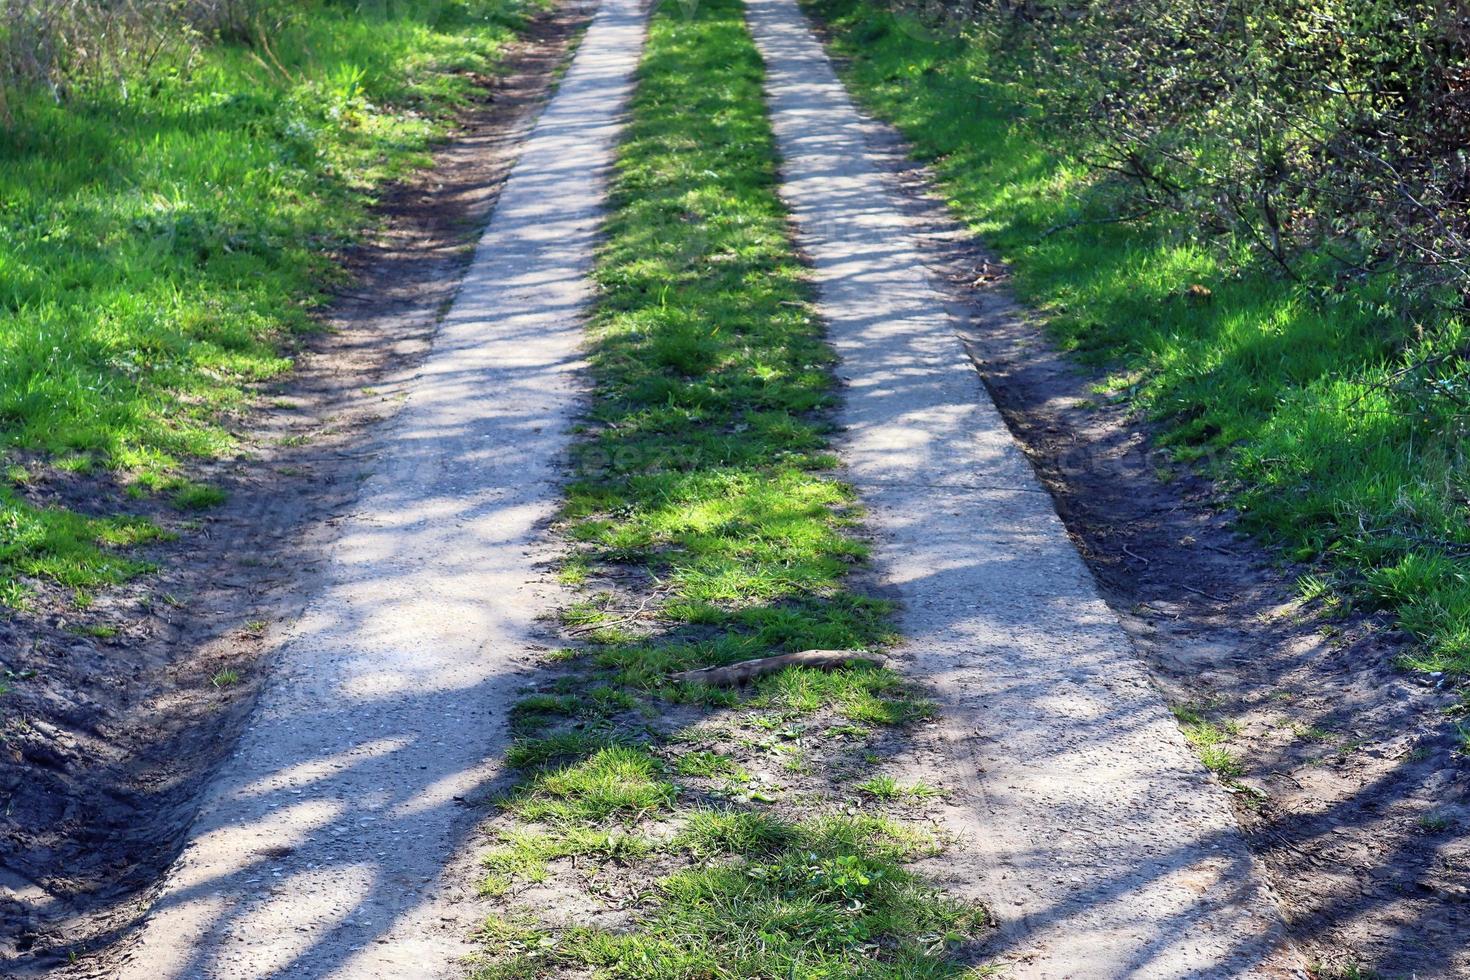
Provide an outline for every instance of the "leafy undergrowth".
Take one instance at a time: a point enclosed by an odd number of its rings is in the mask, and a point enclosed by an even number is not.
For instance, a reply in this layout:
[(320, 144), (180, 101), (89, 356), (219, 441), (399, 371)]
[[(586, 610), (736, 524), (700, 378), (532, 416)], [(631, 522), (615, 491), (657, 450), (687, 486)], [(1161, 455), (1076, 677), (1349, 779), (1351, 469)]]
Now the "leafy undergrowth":
[(162, 495), (183, 512), (217, 504), (220, 492), (187, 479), (188, 461), (230, 455), (236, 450), (225, 423), (252, 403), (252, 387), (290, 370), (293, 349), (314, 325), (309, 313), (334, 271), (333, 256), (369, 223), (374, 191), (426, 162), (426, 150), (475, 91), (471, 72), (488, 70), (536, 0), (440, 0), (391, 4), (376, 13), (314, 0), (299, 5), (266, 46), (225, 43), (204, 46), (184, 61), (163, 57), (144, 68), (121, 67), (118, 81), (73, 92), (60, 104), (41, 91), (12, 103), (13, 122), (0, 135), (0, 474), (0, 597), (19, 602), (26, 575), (80, 587), (113, 582), (142, 568), (117, 549), (149, 535), (121, 520), (84, 519), (58, 506), (41, 506), (50, 476), (94, 472), (99, 492), (120, 484), (123, 496), (93, 504), (119, 510), (127, 497)]
[(1053, 334), (1064, 347), (1114, 372), (1097, 394), (1137, 405), (1161, 423), (1163, 443), (1182, 461), (1197, 462), (1227, 484), (1246, 524), (1297, 560), (1324, 564), (1337, 596), (1394, 611), (1406, 628), (1426, 641), (1407, 661), (1421, 669), (1470, 674), (1470, 459), (1466, 458), (1467, 340), (1462, 322), (1410, 326), (1374, 312), (1370, 286), (1345, 288), (1305, 266), (1300, 284), (1251, 262), (1247, 242), (1200, 242), (1185, 216), (1158, 215), (1120, 223), (1116, 191), (1087, 164), (1095, 147), (1066, 144), (1046, 122), (1044, 80), (1002, 86), (990, 68), (1008, 56), (1001, 41), (989, 36), (939, 38), (865, 0), (814, 0), (810, 7), (832, 26), (850, 87), (879, 115), (894, 122), (935, 170), (955, 211), (1008, 260), (1020, 298), (1045, 312)]
[(829, 673), (790, 667), (741, 692), (670, 680), (671, 672), (806, 648), (872, 648), (889, 640), (887, 608), (844, 585), (845, 574), (864, 557), (851, 491), (833, 478), (827, 443), (832, 360), (809, 304), (774, 187), (774, 153), (760, 91), (762, 68), (742, 22), (738, 0), (713, 0), (689, 15), (670, 5), (655, 15), (614, 189), (614, 210), (598, 273), (603, 296), (591, 331), (596, 393), (579, 445), (563, 523), (571, 551), (562, 573), (586, 598), (564, 612), (564, 629), (583, 642), (555, 657), (555, 675), (516, 705), (509, 762), (521, 778), (502, 800), (483, 890), (503, 906), (486, 926), (478, 978), (591, 975), (683, 978), (953, 977), (966, 974), (989, 923), (983, 909), (948, 898), (906, 868), (911, 859), (936, 854), (947, 842), (911, 821), (938, 790), (902, 784), (882, 772), (884, 758), (933, 708), (895, 673), (871, 666)]

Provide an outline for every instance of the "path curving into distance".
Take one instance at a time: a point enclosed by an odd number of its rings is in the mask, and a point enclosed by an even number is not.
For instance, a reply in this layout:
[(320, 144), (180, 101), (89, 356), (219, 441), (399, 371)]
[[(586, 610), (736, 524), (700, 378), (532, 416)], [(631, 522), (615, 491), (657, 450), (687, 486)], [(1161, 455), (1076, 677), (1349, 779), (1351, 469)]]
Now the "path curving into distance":
[(1281, 921), (1222, 796), (1191, 752), (1071, 543), (1049, 497), (1020, 453), (967, 357), (958, 332), (985, 329), (948, 305), (944, 288), (926, 263), (926, 243), (897, 183), (883, 170), (873, 145), (883, 128), (858, 114), (794, 0), (747, 0), (748, 22), (767, 66), (767, 97), (782, 159), (782, 195), (795, 216), (800, 241), (813, 263), (819, 303), (845, 379), (842, 456), (866, 508), (880, 585), (902, 603), (900, 656), (905, 672), (931, 686), (940, 701), (945, 781), (965, 788), (955, 828), (963, 839), (944, 859), (946, 885), (990, 906), (1002, 923), (994, 951), (1016, 977), (1228, 977), (1292, 975), (1295, 960), (1281, 946)]
[(484, 808), (465, 804), (484, 796), (507, 742), (507, 716), (520, 666), (535, 646), (535, 616), (555, 608), (553, 585), (538, 565), (549, 556), (542, 532), (559, 499), (558, 475), (580, 386), (582, 312), (593, 296), (589, 279), (610, 168), (646, 26), (641, 0), (603, 0), (567, 74), (531, 132), (501, 194), (467, 276), (400, 413), (375, 443), (378, 464), (326, 557), (325, 586), (295, 625), (239, 748), (217, 777), (190, 837), (137, 939), (110, 975), (135, 980), (223, 978), (428, 978), (454, 975), (470, 946), (474, 910), (445, 868), (454, 862)]

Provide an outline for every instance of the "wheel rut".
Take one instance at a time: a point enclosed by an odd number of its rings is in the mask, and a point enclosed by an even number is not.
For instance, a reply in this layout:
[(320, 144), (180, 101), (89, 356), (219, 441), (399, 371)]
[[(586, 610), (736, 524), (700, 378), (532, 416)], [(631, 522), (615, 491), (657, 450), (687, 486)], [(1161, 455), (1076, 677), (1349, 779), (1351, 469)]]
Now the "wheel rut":
[(639, 0), (604, 0), (562, 82), (525, 141), (458, 294), (398, 415), (369, 445), (378, 462), (325, 556), (321, 587), (293, 627), (238, 748), (208, 791), (200, 815), (136, 939), (109, 956), (105, 976), (126, 978), (447, 977), (469, 951), (475, 912), (457, 863), (495, 780), (507, 737), (506, 716), (518, 675), (538, 643), (537, 615), (555, 607), (555, 585), (544, 569), (551, 550), (543, 531), (558, 502), (561, 465), (581, 387), (581, 324), (612, 159), (644, 34), (644, 10)]
[(930, 737), (943, 778), (965, 790), (947, 823), (962, 841), (935, 871), (952, 891), (989, 903), (1002, 925), (993, 953), (1020, 977), (1117, 976), (1284, 976), (1299, 968), (1284, 940), (1279, 914), (1223, 797), (1194, 757), (966, 356), (960, 332), (985, 329), (952, 301), (927, 254), (926, 236), (948, 232), (915, 221), (899, 187), (877, 163), (872, 141), (893, 136), (857, 112), (794, 0), (747, 0), (748, 21), (767, 65), (767, 96), (783, 161), (783, 192), (810, 263), (844, 384), (842, 457), (867, 510), (878, 589), (899, 601), (904, 670), (933, 688), (944, 716)]

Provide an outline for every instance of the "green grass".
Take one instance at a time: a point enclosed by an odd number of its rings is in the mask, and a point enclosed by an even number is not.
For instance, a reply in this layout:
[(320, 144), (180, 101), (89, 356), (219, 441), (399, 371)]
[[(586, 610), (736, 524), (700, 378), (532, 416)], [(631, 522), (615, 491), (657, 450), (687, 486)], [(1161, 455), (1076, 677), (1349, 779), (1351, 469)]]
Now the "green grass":
[[(561, 578), (583, 592), (559, 617), (586, 652), (550, 658), (548, 676), (512, 710), (516, 740), (507, 759), (521, 777), (503, 796), (484, 892), (503, 904), (487, 925), (479, 978), (561, 976), (577, 969), (608, 977), (877, 978), (961, 976), (988, 921), (982, 909), (941, 896), (905, 866), (942, 846), (929, 834), (865, 812), (877, 802), (847, 788), (853, 755), (902, 738), (903, 725), (932, 715), (935, 708), (892, 671), (864, 665), (828, 672), (792, 667), (743, 690), (673, 682), (670, 673), (807, 648), (879, 648), (892, 638), (887, 605), (849, 587), (845, 576), (865, 557), (852, 490), (835, 479), (830, 449), (833, 355), (824, 341), (776, 191), (775, 152), (760, 89), (763, 71), (735, 0), (711, 0), (688, 10), (667, 4), (655, 14), (618, 166), (606, 239), (596, 268), (601, 297), (589, 333), (595, 393), (579, 441), (561, 525), (571, 554)], [(635, 896), (628, 925), (614, 932), (548, 923), (542, 897), (521, 910), (516, 896), (532, 884), (542, 896), (564, 889)]]
[(535, 0), (442, 0), (394, 3), (388, 17), (361, 13), (351, 5), (308, 0), (271, 43), (281, 67), (268, 66), (244, 45), (207, 46), (188, 66), (162, 62), (120, 87), (94, 87), (59, 105), (39, 91), (13, 105), (17, 120), (0, 138), (0, 454), (24, 454), (28, 464), (6, 466), (13, 488), (0, 491), (0, 592), (19, 599), (22, 577), (51, 579), (70, 586), (116, 583), (146, 567), (122, 557), (121, 523), (86, 518), (26, 501), (23, 488), (48, 467), (94, 474), (137, 495), (164, 493), (185, 511), (215, 506), (224, 496), (181, 476), (191, 459), (230, 455), (236, 448), (224, 420), (251, 407), (256, 386), (288, 373), (299, 338), (316, 328), (310, 314), (334, 273), (334, 255), (368, 224), (375, 191), (426, 162), (426, 151), (473, 89), (467, 70), (486, 71)]
[(892, 802), (910, 800), (915, 801), (929, 799), (939, 795), (939, 791), (933, 787), (922, 782), (906, 785), (889, 776), (879, 775), (858, 784), (856, 788), (859, 792), (876, 799)]
[(119, 583), (152, 567), (146, 563), (127, 557), (126, 550), (134, 546), (167, 538), (167, 534), (145, 519), (125, 516), (98, 518), (76, 514), (57, 507), (36, 507), (16, 498), (10, 491), (0, 487), (0, 598), (14, 606), (23, 600), (24, 591), (16, 575), (49, 579), (65, 587), (80, 588)]
[(678, 775), (710, 778), (736, 774), (740, 769), (729, 756), (709, 751), (693, 751), (680, 756), (675, 764)]
[[(659, 978), (852, 978), (856, 980), (916, 980), (959, 977), (970, 973), (941, 954), (989, 925), (985, 911), (943, 898), (902, 866), (916, 851), (911, 833), (872, 818), (831, 818), (793, 823), (767, 819), (757, 824), (706, 814), (673, 846), (700, 855), (723, 855), (725, 860), (698, 863), (661, 879), (650, 911), (633, 931), (569, 928), (557, 936), (524, 920), (491, 919), (482, 934), (490, 954), (475, 975), (477, 979), (555, 977), (571, 967), (593, 967), (596, 975)], [(521, 847), (515, 857), (492, 856), (492, 863), (522, 871), (543, 853), (584, 853), (580, 837), (565, 846), (538, 841)], [(593, 837), (589, 851), (604, 856), (605, 839)]]
[(241, 674), (235, 669), (227, 668), (219, 671), (211, 676), (211, 683), (214, 687), (223, 689), (235, 686), (241, 682), (242, 678)]
[(1450, 817), (1444, 814), (1427, 814), (1417, 819), (1417, 824), (1424, 832), (1434, 834), (1442, 833), (1455, 825), (1455, 821)]
[(1097, 223), (1125, 206), (1085, 163), (1092, 146), (1065, 141), (1046, 124), (1044, 79), (1013, 86), (991, 81), (1011, 74), (992, 70), (1005, 55), (991, 38), (919, 40), (868, 0), (814, 0), (810, 6), (833, 26), (851, 87), (877, 114), (896, 123), (922, 158), (931, 161), (954, 211), (1010, 262), (1019, 298), (1043, 312), (1060, 346), (1113, 372), (1100, 394), (1129, 400), (1161, 423), (1161, 441), (1180, 461), (1197, 462), (1224, 482), (1245, 523), (1292, 558), (1336, 567), (1343, 587), (1368, 604), (1390, 609), (1424, 644), (1407, 662), (1422, 669), (1470, 673), (1470, 470), (1460, 393), (1468, 373), (1463, 359), (1453, 354), (1437, 377), (1394, 376), (1400, 368), (1465, 347), (1465, 329), (1460, 323), (1429, 324), (1424, 331), (1364, 312), (1374, 297), (1322, 288), (1309, 273), (1307, 284), (1295, 284), (1245, 261), (1245, 243), (1200, 244), (1182, 217), (1165, 215), (1134, 223)]
[(1239, 728), (1232, 723), (1216, 724), (1206, 719), (1199, 709), (1181, 704), (1171, 709), (1186, 738), (1196, 749), (1204, 766), (1225, 781), (1236, 779), (1244, 774), (1245, 769), (1240, 759), (1229, 749), (1228, 744)]
[(184, 481), (173, 490), (171, 497), (173, 504), (181, 510), (206, 510), (223, 504), (227, 498), (226, 493), (218, 488)]
[(537, 883), (547, 880), (547, 862), (565, 858), (594, 857), (604, 861), (633, 861), (647, 856), (652, 849), (651, 844), (642, 838), (616, 831), (566, 827), (553, 834), (529, 832), (510, 833), (481, 860), (490, 873), (481, 883), (481, 894), (493, 895), (504, 893), (514, 879)]
[(663, 768), (659, 761), (642, 749), (626, 746), (610, 746), (598, 750), (588, 757), (552, 771), (539, 773), (519, 787), (505, 805), (507, 809), (526, 820), (566, 825), (600, 824), (614, 817), (630, 820), (670, 807), (678, 792), (673, 784), (662, 778)]

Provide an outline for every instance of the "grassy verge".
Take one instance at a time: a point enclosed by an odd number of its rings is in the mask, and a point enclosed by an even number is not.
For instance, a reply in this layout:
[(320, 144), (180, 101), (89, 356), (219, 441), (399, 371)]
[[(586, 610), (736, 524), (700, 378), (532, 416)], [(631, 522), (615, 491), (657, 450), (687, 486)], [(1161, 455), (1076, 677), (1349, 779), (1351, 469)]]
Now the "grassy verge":
[(762, 68), (734, 0), (711, 0), (689, 15), (669, 4), (655, 15), (614, 189), (614, 212), (597, 272), (603, 294), (591, 333), (596, 389), (566, 506), (564, 528), (571, 549), (563, 574), (586, 598), (564, 612), (564, 628), (584, 641), (514, 711), (516, 786), (504, 797), (483, 890), (504, 905), (487, 926), (480, 979), (563, 975), (574, 969), (637, 977), (944, 977), (961, 975), (987, 920), (983, 910), (942, 897), (905, 866), (946, 844), (905, 817), (934, 796), (932, 788), (903, 786), (882, 772), (881, 750), (932, 709), (893, 672), (867, 667), (829, 673), (789, 668), (743, 693), (669, 681), (670, 672), (810, 647), (874, 647), (889, 638), (886, 607), (845, 585), (846, 572), (863, 557), (851, 492), (834, 478), (827, 445), (832, 356), (812, 313), (774, 186), (774, 152), (761, 95)]
[(1128, 223), (1104, 223), (1116, 210), (1108, 189), (1084, 163), (1092, 147), (1063, 144), (1045, 123), (1043, 90), (995, 83), (990, 68), (1006, 55), (991, 38), (928, 38), (866, 0), (813, 0), (812, 9), (832, 25), (851, 88), (877, 113), (895, 123), (937, 171), (955, 210), (1011, 263), (1020, 297), (1045, 313), (1060, 344), (1113, 371), (1097, 393), (1133, 403), (1162, 423), (1162, 439), (1182, 461), (1199, 461), (1226, 482), (1247, 525), (1296, 559), (1322, 564), (1329, 576), (1303, 580), (1305, 598), (1325, 592), (1394, 611), (1404, 626), (1425, 642), (1407, 661), (1414, 667), (1463, 675), (1470, 672), (1470, 469), (1465, 453), (1464, 328), (1453, 322), (1420, 331), (1364, 313), (1362, 299), (1314, 284), (1290, 282), (1245, 260), (1246, 246), (1205, 247), (1169, 215)]
[[(111, 582), (140, 570), (118, 549), (158, 533), (137, 520), (98, 518), (127, 499), (162, 494), (182, 512), (211, 506), (221, 495), (187, 480), (187, 461), (235, 452), (225, 421), (251, 405), (253, 387), (290, 370), (292, 349), (314, 325), (309, 313), (334, 270), (332, 257), (368, 223), (375, 190), (428, 161), (425, 152), (475, 88), (470, 72), (487, 70), (536, 0), (442, 0), (386, 5), (379, 14), (315, 0), (300, 4), (268, 46), (208, 45), (186, 63), (159, 63), (113, 85), (76, 92), (61, 105), (40, 91), (11, 105), (14, 123), (0, 134), (0, 469), (0, 598), (19, 603), (27, 576), (81, 588)], [(41, 506), (49, 476), (89, 472), (106, 495), (82, 517), (59, 506)]]

